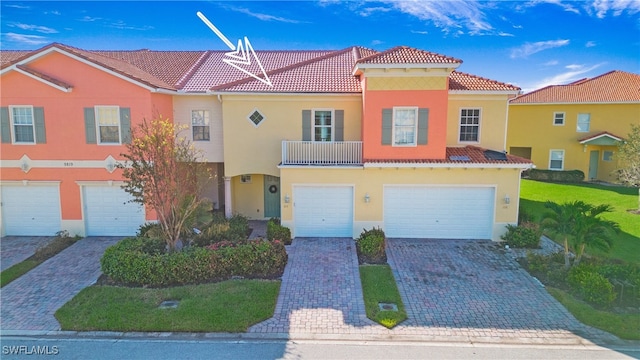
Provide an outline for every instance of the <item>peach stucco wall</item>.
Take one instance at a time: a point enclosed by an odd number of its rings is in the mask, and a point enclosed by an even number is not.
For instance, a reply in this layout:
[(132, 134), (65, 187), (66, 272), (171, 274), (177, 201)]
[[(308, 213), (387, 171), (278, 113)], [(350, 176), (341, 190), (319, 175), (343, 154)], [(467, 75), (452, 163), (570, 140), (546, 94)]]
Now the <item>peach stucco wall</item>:
[[(32, 160), (65, 160), (70, 166), (61, 168), (34, 167), (26, 173), (16, 168), (3, 168), (1, 176), (2, 181), (20, 181), (24, 180), (37, 181), (61, 181), (60, 186), (61, 208), (62, 220), (82, 220), (81, 197), (81, 189), (76, 181), (122, 181), (121, 172), (117, 170), (110, 174), (105, 168), (75, 167), (74, 161), (87, 160), (95, 160), (102, 161), (110, 155), (116, 159), (124, 159), (119, 155), (125, 151), (125, 145), (99, 145), (86, 143), (84, 120), (84, 108), (100, 105), (109, 105), (130, 108), (132, 130), (145, 118), (150, 119), (160, 114), (167, 118), (173, 115), (172, 99), (170, 95), (154, 93), (147, 89), (59, 53), (53, 52), (29, 63), (29, 67), (73, 86), (73, 91), (67, 93), (22, 74), (12, 71), (2, 74), (0, 103), (3, 107), (13, 105), (30, 105), (44, 108), (46, 144), (13, 145), (4, 143), (0, 145), (0, 152), (3, 160), (18, 160), (25, 154)], [(147, 211), (147, 219), (154, 219), (155, 215), (151, 211)]]
[[(447, 112), (448, 90), (377, 90), (375, 91), (366, 91), (363, 95), (363, 158), (368, 159), (421, 159), (428, 158), (432, 159), (445, 158), (446, 146)], [(400, 107), (409, 106), (429, 109), (427, 145), (420, 145), (408, 147), (398, 147), (381, 144), (382, 134), (382, 109), (387, 108)]]

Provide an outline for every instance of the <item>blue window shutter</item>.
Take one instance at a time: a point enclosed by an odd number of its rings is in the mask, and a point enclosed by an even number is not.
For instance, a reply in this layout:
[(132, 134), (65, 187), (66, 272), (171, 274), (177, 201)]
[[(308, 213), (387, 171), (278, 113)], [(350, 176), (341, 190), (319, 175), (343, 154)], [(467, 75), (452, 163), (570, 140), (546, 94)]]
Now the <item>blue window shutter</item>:
[(311, 141), (312, 136), (311, 131), (311, 110), (303, 110), (302, 113), (302, 141)]
[(130, 112), (130, 108), (120, 108), (120, 119), (121, 139), (121, 143), (125, 144), (129, 144), (131, 141), (131, 129)]
[(8, 107), (0, 107), (0, 134), (2, 143), (11, 143), (10, 124)]
[(33, 110), (34, 120), (36, 144), (42, 144), (46, 143), (46, 133), (45, 128), (44, 111), (44, 107), (34, 107)]
[(335, 133), (334, 140), (337, 141), (344, 141), (344, 110), (335, 110), (335, 123), (334, 121)]
[(97, 144), (96, 131), (95, 112), (94, 108), (84, 108), (84, 116), (85, 128), (86, 144)]
[(429, 108), (418, 108), (418, 124), (417, 145), (426, 145), (428, 142), (428, 126)]
[(392, 138), (393, 116), (392, 109), (382, 109), (382, 145), (392, 145)]

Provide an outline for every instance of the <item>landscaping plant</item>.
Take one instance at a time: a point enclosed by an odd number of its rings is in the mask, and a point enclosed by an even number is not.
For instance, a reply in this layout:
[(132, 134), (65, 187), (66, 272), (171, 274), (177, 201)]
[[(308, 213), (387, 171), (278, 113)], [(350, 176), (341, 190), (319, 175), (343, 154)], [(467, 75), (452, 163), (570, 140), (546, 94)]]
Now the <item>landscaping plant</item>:
[(618, 147), (618, 151), (616, 155), (619, 160), (618, 179), (623, 183), (638, 188), (638, 206), (635, 213), (640, 215), (640, 125), (631, 124), (631, 131), (625, 140), (620, 143)]
[(360, 263), (379, 264), (386, 263), (386, 243), (385, 234), (383, 230), (379, 228), (374, 228), (370, 230), (364, 230), (356, 241), (356, 247), (358, 256)]
[(276, 218), (271, 218), (267, 223), (267, 238), (269, 241), (278, 240), (283, 241), (285, 245), (290, 245), (292, 241), (291, 236), (291, 232), (289, 228), (281, 225), (280, 219)]
[(500, 237), (511, 247), (516, 248), (539, 248), (540, 239), (542, 232), (537, 224), (529, 222), (525, 222), (517, 226), (511, 225), (507, 225), (507, 232)]

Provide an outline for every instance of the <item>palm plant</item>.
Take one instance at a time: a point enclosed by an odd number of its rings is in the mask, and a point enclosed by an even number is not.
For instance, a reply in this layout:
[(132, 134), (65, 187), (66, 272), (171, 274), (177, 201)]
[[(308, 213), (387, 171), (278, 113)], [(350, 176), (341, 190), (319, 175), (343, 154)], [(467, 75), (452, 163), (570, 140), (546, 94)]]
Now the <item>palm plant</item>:
[(584, 254), (585, 247), (599, 249), (607, 252), (613, 244), (613, 233), (619, 232), (619, 228), (618, 224), (612, 221), (606, 220), (599, 217), (600, 214), (613, 211), (613, 208), (609, 205), (604, 204), (596, 206), (588, 205), (587, 211), (583, 212), (576, 220), (573, 238), (574, 247), (576, 251), (576, 258), (573, 265), (578, 265)]
[(551, 211), (544, 214), (542, 221), (542, 225), (543, 229), (563, 238), (564, 252), (565, 268), (570, 268), (570, 256), (569, 239), (574, 233), (576, 220), (581, 212), (585, 211), (587, 207), (587, 204), (581, 201), (576, 201), (559, 204), (551, 201), (547, 201), (544, 206)]

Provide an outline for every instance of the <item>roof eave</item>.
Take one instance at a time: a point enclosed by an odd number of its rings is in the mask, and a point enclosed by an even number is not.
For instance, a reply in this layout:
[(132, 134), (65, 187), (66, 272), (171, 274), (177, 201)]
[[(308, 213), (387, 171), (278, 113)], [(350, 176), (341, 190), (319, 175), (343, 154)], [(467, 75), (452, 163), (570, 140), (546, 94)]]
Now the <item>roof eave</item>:
[(518, 169), (523, 170), (530, 169), (534, 167), (533, 163), (483, 163), (467, 162), (463, 163), (459, 162), (425, 163), (393, 162), (364, 162), (364, 168), (464, 168), (481, 168), (504, 169)]

